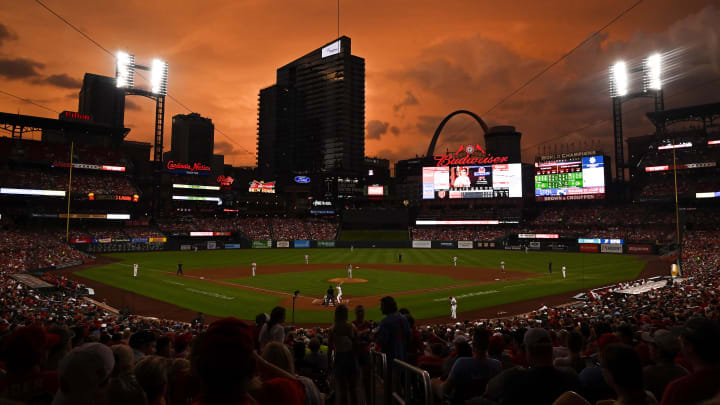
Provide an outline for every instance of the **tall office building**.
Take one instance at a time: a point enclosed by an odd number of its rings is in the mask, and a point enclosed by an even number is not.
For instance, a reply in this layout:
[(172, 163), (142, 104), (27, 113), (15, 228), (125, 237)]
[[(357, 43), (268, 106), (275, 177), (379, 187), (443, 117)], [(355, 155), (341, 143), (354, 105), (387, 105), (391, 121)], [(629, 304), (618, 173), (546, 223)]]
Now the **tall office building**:
[(364, 162), (365, 100), (365, 59), (351, 54), (351, 39), (343, 36), (278, 69), (275, 84), (259, 92), (258, 133), (258, 165), (260, 176), (266, 180), (285, 180), (295, 174), (318, 174), (356, 176), (362, 175)]
[(177, 162), (188, 163), (201, 163), (210, 167), (213, 162), (214, 138), (214, 125), (211, 119), (203, 117), (196, 113), (193, 113), (185, 115), (179, 114), (172, 117), (172, 129), (171, 150), (170, 157)]
[(93, 122), (97, 123), (106, 124), (116, 128), (124, 128), (124, 120), (125, 95), (123, 90), (116, 87), (116, 79), (113, 77), (108, 77), (89, 73), (85, 73), (83, 80), (82, 88), (79, 95), (79, 100), (78, 113), (90, 116)]

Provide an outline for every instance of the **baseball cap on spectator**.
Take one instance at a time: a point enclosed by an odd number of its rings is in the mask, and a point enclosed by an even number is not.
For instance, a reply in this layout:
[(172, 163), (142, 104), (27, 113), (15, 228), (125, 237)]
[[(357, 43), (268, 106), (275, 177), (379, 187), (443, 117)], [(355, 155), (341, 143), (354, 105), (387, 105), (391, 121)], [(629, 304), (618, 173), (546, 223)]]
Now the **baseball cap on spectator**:
[(660, 329), (654, 332), (654, 336), (647, 332), (643, 332), (641, 336), (642, 340), (649, 343), (653, 343), (657, 346), (659, 350), (669, 353), (678, 353), (680, 350), (680, 343), (678, 339), (678, 336), (669, 331), (665, 329)]
[(546, 329), (542, 328), (530, 328), (524, 335), (523, 342), (526, 347), (542, 346), (546, 345), (551, 346), (551, 339), (550, 335)]
[(156, 340), (155, 334), (148, 330), (142, 330), (137, 332), (136, 332), (131, 335), (129, 341), (129, 346), (135, 349), (139, 349), (143, 346)]
[(720, 345), (717, 343), (720, 342), (720, 327), (716, 321), (706, 318), (695, 317), (687, 321), (682, 329), (681, 336), (684, 342), (691, 344), (695, 353), (705, 362), (711, 364), (720, 361)]
[(52, 404), (67, 404), (84, 403), (93, 398), (99, 388), (106, 384), (114, 367), (115, 362), (112, 350), (103, 344), (97, 343), (86, 343), (70, 351), (59, 364), (58, 371), (58, 376), (60, 383), (60, 387)]
[(622, 341), (618, 336), (613, 333), (604, 333), (598, 338), (597, 343), (599, 349), (603, 351), (603, 348), (609, 344), (614, 343), (622, 343)]

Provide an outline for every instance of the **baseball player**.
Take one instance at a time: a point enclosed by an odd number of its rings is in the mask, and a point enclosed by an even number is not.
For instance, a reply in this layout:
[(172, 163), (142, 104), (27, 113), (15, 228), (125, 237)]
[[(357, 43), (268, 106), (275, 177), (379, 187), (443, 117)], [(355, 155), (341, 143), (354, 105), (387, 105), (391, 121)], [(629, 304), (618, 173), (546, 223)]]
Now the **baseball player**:
[(194, 246), (194, 253), (197, 253), (198, 251), (198, 247), (196, 246), (198, 245)]
[(254, 261), (252, 264), (251, 262), (252, 276), (253, 277), (255, 277), (256, 273), (256, 264)]
[(353, 253), (354, 247), (352, 244), (350, 248), (352, 254), (352, 251)]
[(525, 245), (525, 254), (528, 254), (528, 245)]
[(309, 265), (309, 255), (305, 254), (307, 255), (304, 255), (305, 261), (306, 266), (308, 263)]
[(133, 277), (137, 278), (138, 268), (139, 266), (136, 262), (133, 266)]
[(178, 262), (177, 267), (176, 275), (183, 275), (183, 264)]
[(501, 270), (501, 272), (504, 273), (505, 271), (505, 262), (503, 261), (502, 260), (500, 264)]
[(342, 295), (343, 295), (341, 287), (342, 283), (341, 283), (336, 286), (337, 292), (336, 302), (339, 304), (342, 303)]
[(452, 296), (449, 297), (451, 309), (451, 317), (452, 319), (456, 319), (457, 317), (456, 313), (457, 307), (457, 303), (456, 299)]
[(352, 279), (352, 264), (349, 264), (348, 267), (348, 279)]
[(566, 267), (564, 264), (561, 269), (563, 277), (564, 278), (566, 278)]
[(457, 256), (453, 256), (453, 262), (455, 268), (457, 265)]
[(548, 268), (549, 270), (549, 275), (552, 275), (552, 262), (549, 262)]

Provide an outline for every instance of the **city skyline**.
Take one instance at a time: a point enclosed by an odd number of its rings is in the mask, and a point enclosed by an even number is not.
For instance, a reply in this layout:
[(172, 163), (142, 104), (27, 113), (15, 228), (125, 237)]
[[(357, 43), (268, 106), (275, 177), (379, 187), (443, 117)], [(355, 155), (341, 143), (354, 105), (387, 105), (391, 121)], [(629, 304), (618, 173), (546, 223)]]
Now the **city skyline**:
[[(718, 101), (720, 70), (720, 10), (709, 1), (691, 0), (680, 3), (667, 0), (642, 2), (547, 73), (486, 115), (489, 109), (635, 2), (619, 0), (581, 6), (569, 1), (557, 1), (550, 5), (528, 2), (523, 6), (485, 2), (456, 2), (441, 9), (436, 2), (384, 2), (341, 3), (340, 34), (353, 38), (353, 52), (366, 59), (366, 155), (398, 160), (423, 154), (440, 119), (456, 109), (468, 109), (478, 114), (490, 125), (514, 124), (523, 134), (524, 161), (538, 153), (535, 144), (557, 138), (553, 143), (600, 143), (609, 152), (612, 141), (611, 113), (607, 79), (607, 66), (622, 58), (636, 63), (652, 52), (672, 52), (676, 56), (666, 75), (666, 108)], [(215, 152), (227, 155), (226, 162), (241, 165), (254, 165), (257, 130), (257, 91), (274, 83), (276, 68), (336, 38), (336, 2), (305, 1), (279, 8), (262, 1), (229, 2), (208, 7), (198, 3), (177, 9), (173, 3), (128, 1), (89, 6), (77, 0), (46, 4), (111, 52), (122, 50), (134, 53), (141, 63), (159, 57), (169, 62), (169, 94), (193, 111), (212, 119), (217, 128)], [(57, 111), (76, 110), (82, 77), (86, 72), (109, 76), (115, 74), (113, 58), (36, 3), (31, 1), (5, 5), (0, 22), (0, 90), (29, 99)], [(140, 98), (127, 98), (125, 124), (132, 129), (128, 140), (152, 142), (153, 104)], [(458, 117), (449, 122), (438, 146), (482, 139), (481, 130), (469, 121)], [(643, 113), (653, 108), (643, 100), (629, 104), (625, 121), (627, 138), (653, 131)], [(57, 118), (57, 114), (0, 94), (0, 111)], [(169, 99), (166, 117), (191, 112)], [(169, 150), (171, 137), (165, 136), (165, 150)], [(584, 127), (573, 136), (558, 137)], [(212, 22), (194, 27), (193, 21)], [(166, 134), (170, 134), (170, 123), (166, 118)]]

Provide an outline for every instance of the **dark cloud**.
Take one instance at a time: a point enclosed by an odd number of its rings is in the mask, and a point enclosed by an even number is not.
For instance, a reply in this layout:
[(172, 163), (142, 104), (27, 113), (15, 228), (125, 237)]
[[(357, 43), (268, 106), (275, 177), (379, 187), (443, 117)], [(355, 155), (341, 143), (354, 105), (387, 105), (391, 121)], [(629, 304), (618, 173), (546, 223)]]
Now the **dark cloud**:
[(399, 128), (395, 126), (391, 126), (390, 129), (390, 131), (393, 135), (398, 136), (400, 134), (400, 130)]
[(143, 108), (138, 104), (126, 97), (125, 102), (125, 108), (126, 110), (139, 111)]
[(239, 155), (245, 152), (238, 149), (228, 142), (224, 141), (216, 141), (214, 147), (214, 154), (221, 154), (226, 156)]
[(77, 89), (79, 90), (82, 86), (82, 82), (78, 79), (72, 77), (64, 73), (49, 76), (43, 80), (48, 83), (54, 86), (70, 89)]
[(2, 46), (4, 41), (15, 40), (18, 38), (16, 34), (11, 31), (4, 25), (0, 23), (0, 46)]
[(384, 122), (377, 120), (372, 120), (367, 123), (367, 132), (366, 139), (374, 139), (379, 140), (383, 134), (387, 133), (387, 131), (390, 125), (388, 122)]
[(400, 103), (393, 105), (393, 109), (396, 113), (400, 111), (402, 108), (415, 105), (418, 105), (419, 103), (418, 99), (414, 96), (412, 92), (408, 90), (405, 97)]
[(33, 79), (41, 76), (37, 69), (42, 69), (45, 65), (39, 62), (23, 58), (12, 59), (0, 57), (0, 76), (10, 79)]

